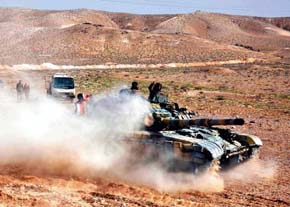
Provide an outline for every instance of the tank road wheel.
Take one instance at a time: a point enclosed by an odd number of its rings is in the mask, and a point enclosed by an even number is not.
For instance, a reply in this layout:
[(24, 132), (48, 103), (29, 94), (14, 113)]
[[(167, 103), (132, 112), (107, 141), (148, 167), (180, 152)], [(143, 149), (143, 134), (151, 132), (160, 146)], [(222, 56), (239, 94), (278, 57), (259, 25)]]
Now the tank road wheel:
[(241, 160), (241, 156), (238, 154), (239, 155), (235, 155), (229, 158), (228, 163), (229, 167), (238, 166), (236, 165), (240, 164)]
[(248, 159), (249, 158), (245, 158), (249, 155), (245, 155), (247, 156), (242, 158), (242, 156), (238, 154), (233, 156), (232, 156), (224, 160), (223, 161), (221, 164), (222, 169), (227, 170), (234, 167), (238, 166), (241, 162)]
[(259, 158), (259, 147), (251, 147), (247, 153), (240, 155), (241, 160), (239, 161), (242, 162), (252, 159), (257, 158)]

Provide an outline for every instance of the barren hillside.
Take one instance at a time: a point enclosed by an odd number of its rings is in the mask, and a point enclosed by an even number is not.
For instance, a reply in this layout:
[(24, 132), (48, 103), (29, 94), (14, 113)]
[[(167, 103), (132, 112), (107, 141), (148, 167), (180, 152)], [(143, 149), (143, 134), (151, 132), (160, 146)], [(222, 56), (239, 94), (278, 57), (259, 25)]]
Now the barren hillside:
[(237, 16), (200, 12), (196, 12), (196, 13), (177, 16), (159, 24), (156, 28), (155, 32), (160, 33), (184, 33), (189, 34), (220, 43), (231, 45), (236, 45), (240, 47), (246, 47), (256, 51), (269, 51), (290, 46), (290, 32), (284, 30), (275, 26), (275, 25), (261, 21), (253, 17)]
[(0, 42), (2, 46), (0, 50), (0, 64), (19, 64), (28, 63), (40, 64), (46, 62), (51, 62), (57, 64), (75, 64), (79, 65), (90, 64), (119, 63), (133, 64), (138, 63), (202, 62), (207, 61), (240, 60), (248, 58), (267, 59), (271, 58), (265, 51), (272, 51), (290, 47), (290, 33), (271, 24), (254, 18), (224, 15), (199, 12), (185, 15), (138, 15), (102, 12), (90, 10), (52, 11), (47, 11), (13, 8), (0, 8)]
[(110, 13), (106, 12), (105, 14), (106, 14), (121, 28), (119, 29), (134, 30), (144, 32), (150, 32), (154, 30), (155, 30), (156, 26), (161, 23), (167, 20), (176, 16), (177, 15), (138, 15), (122, 13)]
[(275, 25), (278, 27), (288, 31), (290, 31), (290, 17), (280, 17), (278, 18), (257, 18), (257, 19), (265, 21)]

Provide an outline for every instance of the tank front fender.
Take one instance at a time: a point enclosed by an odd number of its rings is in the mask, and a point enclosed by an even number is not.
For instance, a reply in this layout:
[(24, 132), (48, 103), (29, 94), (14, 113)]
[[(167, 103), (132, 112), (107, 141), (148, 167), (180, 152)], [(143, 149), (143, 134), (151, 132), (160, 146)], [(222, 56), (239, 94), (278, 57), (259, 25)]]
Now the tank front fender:
[(258, 137), (253, 135), (243, 134), (237, 133), (236, 140), (238, 141), (245, 142), (250, 146), (261, 146), (263, 145), (262, 140)]

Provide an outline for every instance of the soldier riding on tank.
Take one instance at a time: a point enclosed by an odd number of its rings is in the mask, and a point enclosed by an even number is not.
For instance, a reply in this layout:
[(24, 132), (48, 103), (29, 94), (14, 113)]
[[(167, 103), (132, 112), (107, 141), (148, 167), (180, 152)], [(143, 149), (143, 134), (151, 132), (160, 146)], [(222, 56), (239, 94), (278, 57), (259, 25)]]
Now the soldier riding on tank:
[(149, 88), (149, 95), (148, 100), (151, 102), (160, 103), (164, 103), (168, 102), (168, 98), (162, 94), (161, 93), (162, 88), (162, 84), (158, 82), (157, 83), (153, 82), (149, 85), (148, 90)]

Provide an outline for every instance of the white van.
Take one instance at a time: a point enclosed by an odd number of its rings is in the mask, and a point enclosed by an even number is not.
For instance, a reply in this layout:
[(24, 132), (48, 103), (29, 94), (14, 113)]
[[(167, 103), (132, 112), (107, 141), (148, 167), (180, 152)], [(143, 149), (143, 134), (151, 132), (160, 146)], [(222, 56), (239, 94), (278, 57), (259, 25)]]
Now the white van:
[(60, 98), (69, 99), (73, 100), (75, 97), (75, 85), (74, 80), (72, 77), (62, 73), (57, 73), (53, 75), (51, 80), (47, 89), (47, 93), (50, 95), (52, 95), (54, 97)]

